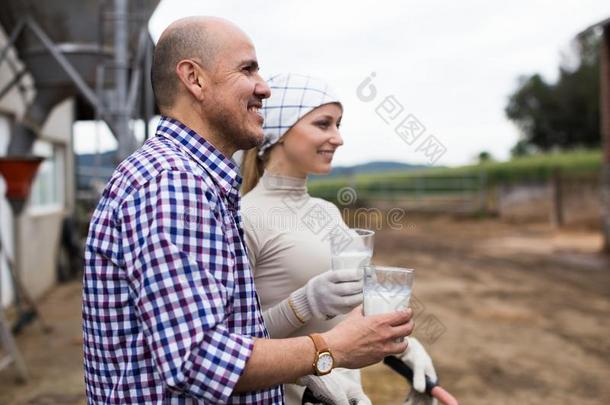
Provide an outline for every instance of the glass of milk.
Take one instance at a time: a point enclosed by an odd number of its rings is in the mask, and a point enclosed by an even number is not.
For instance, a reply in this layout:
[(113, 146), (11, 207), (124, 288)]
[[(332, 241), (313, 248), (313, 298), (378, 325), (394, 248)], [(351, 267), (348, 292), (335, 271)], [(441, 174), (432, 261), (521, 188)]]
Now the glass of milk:
[(371, 230), (355, 228), (350, 228), (335, 233), (330, 236), (332, 269), (335, 270), (345, 270), (363, 267), (369, 265), (373, 254), (374, 236), (375, 232)]
[(370, 265), (364, 267), (363, 298), (363, 308), (365, 316), (389, 313), (408, 308), (414, 279), (414, 269)]

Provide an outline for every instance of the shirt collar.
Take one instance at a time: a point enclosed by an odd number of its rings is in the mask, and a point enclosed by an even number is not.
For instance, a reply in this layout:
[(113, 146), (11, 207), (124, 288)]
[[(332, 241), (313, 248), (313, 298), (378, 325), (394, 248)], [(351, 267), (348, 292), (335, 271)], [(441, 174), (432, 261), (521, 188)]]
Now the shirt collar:
[(260, 180), (264, 187), (269, 190), (287, 190), (292, 192), (296, 192), (304, 194), (307, 193), (307, 178), (298, 178), (278, 175), (269, 173), (269, 171), (265, 171), (263, 175)]
[[(212, 177), (215, 182), (219, 185), (226, 196), (233, 200), (239, 195), (238, 190), (242, 180), (235, 162), (225, 156), (213, 145), (196, 132), (176, 119), (161, 115), (161, 119), (158, 125), (156, 134), (167, 138), (173, 141), (195, 159)], [(233, 204), (238, 201), (232, 201)]]

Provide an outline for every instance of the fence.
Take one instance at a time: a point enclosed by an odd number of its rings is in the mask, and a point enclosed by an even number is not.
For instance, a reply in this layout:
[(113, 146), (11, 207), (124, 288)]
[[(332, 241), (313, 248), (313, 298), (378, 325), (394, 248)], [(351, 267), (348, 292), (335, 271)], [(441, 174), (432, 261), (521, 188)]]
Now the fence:
[(599, 227), (602, 207), (600, 196), (600, 174), (589, 172), (575, 174), (555, 170), (551, 176), (536, 177), (497, 184), (488, 180), (484, 173), (477, 175), (436, 176), (426, 175), (403, 177), (381, 177), (369, 182), (349, 180), (341, 184), (316, 184), (312, 189), (312, 194), (332, 201), (340, 205), (353, 205), (363, 207), (374, 207), (383, 209), (400, 208), (413, 212), (464, 214), (486, 214), (497, 215), (506, 220), (517, 222), (539, 222), (550, 221), (557, 226), (585, 225), (591, 227)]
[(410, 211), (462, 213), (478, 213), (487, 210), (489, 195), (485, 176), (483, 174), (474, 176), (470, 175), (446, 176), (416, 176), (405, 178), (380, 178), (375, 181), (358, 184), (354, 181), (347, 181), (343, 187), (339, 188), (335, 185), (330, 186), (316, 185), (312, 191), (314, 195), (334, 202), (340, 205), (351, 205), (384, 208), (402, 208)]

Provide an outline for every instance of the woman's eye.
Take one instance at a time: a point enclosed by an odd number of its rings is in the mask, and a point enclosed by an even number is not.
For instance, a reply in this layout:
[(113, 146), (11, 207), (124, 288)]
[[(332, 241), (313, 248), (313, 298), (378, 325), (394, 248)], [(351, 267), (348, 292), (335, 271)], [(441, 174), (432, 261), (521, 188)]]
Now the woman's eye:
[(328, 128), (330, 124), (329, 123), (325, 121), (326, 122), (319, 122), (315, 124), (321, 128), (325, 128), (324, 129)]

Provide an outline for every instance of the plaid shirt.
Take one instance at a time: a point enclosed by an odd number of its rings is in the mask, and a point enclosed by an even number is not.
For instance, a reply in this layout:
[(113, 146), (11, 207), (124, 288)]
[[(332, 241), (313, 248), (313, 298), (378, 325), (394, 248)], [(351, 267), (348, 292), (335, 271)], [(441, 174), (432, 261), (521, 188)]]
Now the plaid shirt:
[(253, 337), (267, 338), (246, 252), (239, 208), (238, 188), (241, 181), (234, 163), (194, 132), (176, 120), (162, 117), (155, 136), (119, 165), (106, 188), (92, 218), (87, 241), (83, 296), (84, 361), (86, 390), (89, 404), (219, 404), (283, 404), (282, 387), (235, 395), (231, 395), (253, 349)]

